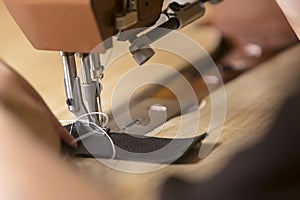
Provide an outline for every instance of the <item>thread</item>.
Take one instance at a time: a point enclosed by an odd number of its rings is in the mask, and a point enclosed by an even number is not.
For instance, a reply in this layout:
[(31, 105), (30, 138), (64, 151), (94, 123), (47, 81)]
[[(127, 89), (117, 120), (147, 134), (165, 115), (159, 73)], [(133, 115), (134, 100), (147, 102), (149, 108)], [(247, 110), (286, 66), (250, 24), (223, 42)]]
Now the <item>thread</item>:
[(92, 125), (96, 127), (96, 129), (100, 130), (100, 132), (94, 130), (80, 136), (76, 138), (72, 141), (72, 143), (76, 143), (85, 139), (95, 134), (100, 134), (105, 135), (108, 139), (110, 141), (113, 153), (112, 154), (111, 159), (114, 159), (116, 155), (116, 151), (115, 146), (112, 139), (111, 138), (103, 129), (103, 128), (96, 124), (96, 123), (88, 121), (84, 121), (80, 120), (82, 118), (88, 116), (96, 115), (100, 115), (104, 117), (105, 119), (102, 126), (104, 127), (108, 124), (109, 118), (107, 114), (102, 112), (91, 112), (82, 115), (73, 120), (60, 120), (60, 123), (70, 123), (72, 124), (70, 130), (71, 134), (75, 123), (80, 122), (85, 123), (89, 125)]

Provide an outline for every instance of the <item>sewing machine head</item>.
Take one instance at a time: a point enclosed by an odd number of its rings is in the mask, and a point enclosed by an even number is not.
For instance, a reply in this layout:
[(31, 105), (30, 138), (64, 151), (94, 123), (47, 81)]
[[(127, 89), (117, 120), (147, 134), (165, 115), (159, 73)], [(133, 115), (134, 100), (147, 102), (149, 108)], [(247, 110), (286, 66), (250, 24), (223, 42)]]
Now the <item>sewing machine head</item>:
[(36, 49), (69, 52), (89, 53), (94, 48), (103, 41), (116, 34), (118, 30), (130, 29), (140, 27), (148, 27), (154, 24), (160, 16), (163, 0), (112, 0), (108, 1), (100, 0), (40, 0), (36, 1), (26, 0), (4, 0), (5, 4), (23, 32)]
[[(103, 0), (41, 0), (37, 1), (27, 0), (4, 0), (5, 4), (19, 26), (31, 43), (36, 49), (60, 51), (63, 60), (64, 70), (64, 78), (68, 109), (78, 117), (92, 112), (102, 111), (101, 100), (101, 94), (102, 86), (99, 81), (103, 76), (104, 67), (101, 64), (99, 54), (89, 53), (98, 45), (104, 41), (102, 48), (100, 53), (112, 47), (112, 42), (111, 37), (121, 31), (128, 30), (136, 30), (118, 39), (131, 41), (130, 50), (135, 60), (141, 65), (145, 62), (155, 53), (150, 47), (151, 43), (167, 34), (170, 31), (158, 32), (154, 29), (145, 34), (138, 36), (139, 32), (155, 24), (160, 17), (163, 6), (163, 0), (111, 0), (107, 1)], [(203, 16), (205, 11), (204, 2), (208, 1), (212, 3), (216, 3), (222, 0), (196, 0), (192, 3), (187, 3), (182, 5), (178, 3), (171, 3), (163, 13), (169, 19), (158, 27), (168, 30), (172, 30), (179, 29), (188, 24)], [(82, 76), (82, 81), (77, 75), (75, 56), (79, 57), (81, 62)], [(89, 119), (101, 125), (101, 120), (95, 118)]]

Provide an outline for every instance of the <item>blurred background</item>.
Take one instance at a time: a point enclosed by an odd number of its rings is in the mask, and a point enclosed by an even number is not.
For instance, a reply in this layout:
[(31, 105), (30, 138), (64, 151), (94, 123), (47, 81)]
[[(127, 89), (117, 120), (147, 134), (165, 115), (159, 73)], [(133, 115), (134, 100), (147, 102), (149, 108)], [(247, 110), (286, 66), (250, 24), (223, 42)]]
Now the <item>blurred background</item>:
[(42, 51), (34, 49), (21, 31), (8, 12), (3, 2), (0, 0), (0, 58), (7, 62), (9, 64), (17, 71), (39, 92), (43, 99), (47, 99), (47, 103), (56, 116), (60, 118), (67, 117), (66, 106), (61, 106), (62, 102), (65, 102), (65, 94), (63, 84), (63, 73), (62, 62), (58, 52)]

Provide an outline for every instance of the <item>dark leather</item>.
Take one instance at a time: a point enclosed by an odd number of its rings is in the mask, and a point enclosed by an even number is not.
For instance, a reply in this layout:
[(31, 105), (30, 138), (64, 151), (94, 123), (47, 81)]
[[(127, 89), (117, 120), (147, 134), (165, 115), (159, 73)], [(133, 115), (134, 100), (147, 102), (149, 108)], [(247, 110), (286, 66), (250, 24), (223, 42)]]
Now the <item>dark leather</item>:
[[(160, 163), (172, 163), (178, 160), (183, 158), (187, 153), (204, 139), (208, 134), (203, 134), (196, 137), (190, 138), (175, 139), (173, 138), (162, 138), (142, 136), (133, 134), (121, 133), (108, 133), (113, 142), (116, 150), (116, 155), (114, 159), (121, 160), (126, 160), (143, 162)], [(111, 158), (113, 154), (113, 149), (111, 144), (107, 136), (99, 135), (95, 134), (79, 142), (77, 149), (73, 150), (68, 149), (72, 156), (78, 157), (101, 158)], [(71, 134), (76, 138), (78, 137), (78, 133), (74, 127)], [(65, 127), (70, 131), (70, 125)], [(67, 148), (65, 147), (62, 149), (67, 150)]]

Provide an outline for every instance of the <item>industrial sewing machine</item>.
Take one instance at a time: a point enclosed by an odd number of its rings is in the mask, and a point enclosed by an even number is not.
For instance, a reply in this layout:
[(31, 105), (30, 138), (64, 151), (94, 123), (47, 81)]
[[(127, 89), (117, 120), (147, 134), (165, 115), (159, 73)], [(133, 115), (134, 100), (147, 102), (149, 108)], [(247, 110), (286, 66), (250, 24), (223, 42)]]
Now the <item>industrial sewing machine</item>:
[[(41, 0), (37, 1), (23, 0), (4, 0), (7, 7), (21, 29), (32, 44), (36, 49), (60, 51), (62, 57), (64, 69), (64, 79), (68, 108), (74, 115), (78, 117), (88, 113), (102, 111), (101, 101), (101, 92), (102, 86), (99, 81), (103, 76), (104, 67), (101, 64), (99, 54), (93, 53), (89, 53), (99, 44), (104, 41), (102, 51), (111, 48), (113, 44), (111, 37), (121, 31), (135, 29), (130, 34), (124, 35), (118, 40), (127, 40), (131, 42), (130, 51), (137, 63), (141, 65), (154, 55), (155, 52), (151, 49), (150, 44), (167, 34), (169, 31), (179, 29), (191, 23), (204, 15), (205, 11), (204, 3), (208, 1), (215, 4), (221, 0), (197, 0), (192, 3), (181, 4), (174, 2), (170, 4), (167, 9), (162, 11), (163, 5), (163, 0), (112, 0), (108, 1), (100, 0)], [(138, 37), (139, 31), (143, 31), (156, 23), (162, 13), (169, 19), (157, 27), (167, 29), (162, 32), (155, 28)], [(82, 78), (80, 79), (77, 74), (75, 59), (75, 54), (81, 59)], [(89, 119), (98, 123), (99, 119)]]
[[(167, 147), (163, 154), (158, 150), (173, 142), (174, 138), (166, 139), (147, 137), (138, 137), (134, 135), (109, 133), (109, 128), (104, 127), (102, 118), (97, 115), (91, 115), (91, 113), (102, 112), (101, 90), (102, 90), (101, 80), (105, 69), (100, 60), (100, 54), (113, 47), (113, 36), (121, 32), (126, 32), (117, 40), (124, 41), (129, 41), (131, 45), (129, 49), (135, 61), (140, 65), (148, 61), (155, 53), (151, 47), (152, 43), (168, 34), (173, 30), (179, 29), (193, 22), (205, 14), (205, 2), (217, 3), (222, 0), (196, 0), (192, 2), (182, 4), (175, 2), (171, 3), (163, 10), (163, 0), (111, 0), (107, 1), (101, 0), (40, 0), (36, 1), (28, 0), (4, 0), (6, 6), (25, 35), (36, 49), (59, 51), (63, 61), (64, 73), (64, 80), (68, 109), (77, 117), (86, 116), (85, 120), (95, 124), (107, 131), (105, 135), (94, 134), (93, 137), (84, 140), (85, 144), (77, 148), (76, 155), (106, 158), (116, 158), (156, 162), (172, 162), (177, 159), (188, 149), (204, 138), (205, 134), (191, 138), (174, 140), (175, 149)], [(82, 78), (78, 78), (75, 56), (79, 58), (82, 71)], [(152, 27), (160, 18), (163, 14), (166, 18), (158, 27)], [(149, 156), (136, 157), (135, 153), (150, 152)], [(101, 43), (100, 51), (95, 53), (91, 50)], [(90, 132), (90, 128), (83, 131)], [(157, 153), (152, 155), (153, 151)]]

